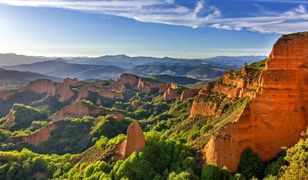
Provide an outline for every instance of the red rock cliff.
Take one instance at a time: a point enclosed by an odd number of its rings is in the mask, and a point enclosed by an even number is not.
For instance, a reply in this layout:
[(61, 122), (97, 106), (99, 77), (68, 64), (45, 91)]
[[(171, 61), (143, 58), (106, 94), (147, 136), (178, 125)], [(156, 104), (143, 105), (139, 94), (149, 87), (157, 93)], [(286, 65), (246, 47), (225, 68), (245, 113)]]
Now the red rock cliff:
[(190, 89), (182, 91), (180, 98), (181, 101), (183, 101), (189, 98), (191, 98), (197, 95), (198, 94), (198, 90), (196, 89)]
[(168, 88), (164, 93), (164, 100), (168, 101), (177, 99), (180, 95), (177, 89)]
[(40, 94), (46, 93), (46, 96), (51, 96), (58, 95), (59, 97), (59, 101), (63, 102), (63, 101), (67, 100), (73, 96), (74, 94), (71, 90), (71, 86), (77, 84), (79, 80), (75, 79), (66, 79), (61, 83), (55, 83), (50, 80), (44, 79), (37, 79), (39, 80), (32, 81), (27, 85), (17, 90), (7, 91), (0, 91), (0, 100), (6, 100), (10, 97), (17, 93), (28, 91), (31, 91)]
[(216, 163), (221, 167), (226, 166), (232, 171), (236, 171), (239, 161), (240, 155), (245, 148), (250, 147), (258, 154), (263, 161), (267, 161), (277, 156), (283, 146), (289, 147), (295, 144), (300, 137), (301, 132), (307, 128), (308, 122), (308, 33), (297, 33), (299, 34), (284, 35), (274, 46), (266, 65), (266, 67), (261, 76), (260, 85), (255, 98), (246, 106), (242, 114), (237, 121), (215, 133), (207, 144), (204, 149), (204, 153), (207, 163)]
[(53, 122), (40, 129), (36, 132), (28, 136), (20, 137), (19, 142), (20, 143), (25, 144), (23, 143), (37, 145), (47, 140), (50, 136), (52, 131), (55, 130), (56, 127), (55, 122)]
[(111, 85), (112, 89), (120, 90), (121, 89), (123, 85), (136, 86), (138, 83), (139, 77), (131, 74), (126, 73), (122, 73), (124, 74), (121, 74), (118, 80)]
[(219, 106), (225, 102), (229, 102), (229, 104), (235, 103), (239, 98), (249, 97), (253, 98), (258, 87), (258, 78), (260, 75), (261, 70), (256, 68), (251, 67), (251, 68), (244, 67), (239, 71), (231, 71), (224, 74), (221, 79), (210, 83), (205, 87), (204, 87), (199, 91), (198, 95), (194, 100), (191, 111), (190, 118), (198, 115), (205, 116), (215, 115), (219, 115), (223, 112), (224, 108), (223, 106)]
[(53, 95), (55, 95), (56, 90), (55, 83), (54, 84), (51, 80), (39, 79), (41, 80), (37, 80), (30, 82), (27, 86), (17, 91), (21, 92), (26, 91), (32, 91), (40, 94), (43, 93), (47, 93), (48, 96)]
[(139, 123), (135, 122), (134, 122), (129, 125), (127, 132), (127, 137), (126, 141), (123, 142), (120, 148), (120, 153), (122, 154), (123, 158), (127, 158), (128, 157), (134, 152), (142, 150), (146, 145), (146, 143), (144, 135)]
[(71, 79), (67, 78), (62, 82), (64, 83), (57, 84), (56, 89), (56, 94), (60, 96), (59, 99), (60, 102), (63, 102), (71, 98), (74, 94), (72, 90), (71, 91), (71, 86), (72, 86), (78, 83), (78, 80), (76, 79)]
[(91, 108), (85, 105), (83, 102), (79, 101), (75, 101), (61, 109), (58, 113), (53, 116), (52, 120), (54, 121), (58, 121), (62, 120), (67, 117), (76, 118), (81, 118), (85, 116), (96, 116), (103, 112), (103, 110), (94, 108)]
[(82, 86), (79, 91), (76, 101), (80, 101), (85, 98), (89, 96), (90, 91), (90, 87), (87, 83), (86, 85)]
[(164, 93), (168, 87), (168, 84), (162, 83), (163, 82), (150, 81), (146, 79), (140, 78), (137, 85), (137, 89), (143, 92), (148, 94), (152, 92), (152, 91), (156, 91), (160, 93)]

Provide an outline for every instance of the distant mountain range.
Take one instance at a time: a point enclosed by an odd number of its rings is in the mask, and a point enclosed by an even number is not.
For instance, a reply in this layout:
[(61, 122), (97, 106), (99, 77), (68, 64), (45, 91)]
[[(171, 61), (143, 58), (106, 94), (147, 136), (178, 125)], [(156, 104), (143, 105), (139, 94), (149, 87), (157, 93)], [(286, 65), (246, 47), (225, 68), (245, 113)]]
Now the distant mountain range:
[(7, 89), (15, 89), (25, 85), (29, 82), (38, 79), (49, 79), (56, 82), (59, 81), (63, 80), (62, 79), (54, 77), (44, 75), (36, 73), (30, 72), (23, 72), (12, 70), (10, 70), (0, 69), (0, 90)]
[(3, 68), (10, 70), (24, 71), (28, 71), (43, 74), (45, 75), (58, 77), (63, 78), (69, 77), (70, 78), (77, 78), (82, 80), (87, 79), (113, 79), (117, 78), (120, 74), (124, 72), (124, 70), (118, 67), (110, 65), (97, 65), (75, 64), (71, 64), (66, 62), (62, 59), (55, 59), (57, 60), (49, 61), (39, 62), (31, 64), (24, 64), (12, 66), (4, 66)]
[(121, 73), (126, 72), (132, 73), (137, 75), (146, 76), (164, 75), (186, 77), (201, 80), (211, 80), (219, 77), (226, 71), (230, 69), (236, 69), (242, 66), (246, 63), (248, 64), (265, 59), (265, 56), (246, 56), (232, 57), (224, 56), (201, 59), (180, 59), (164, 57), (165, 58), (145, 57), (130, 57), (125, 55), (103, 56), (94, 58), (86, 57), (64, 58), (57, 58), (39, 57), (10, 54), (0, 54), (0, 67), (8, 70), (27, 71), (42, 74), (53, 77), (62, 78), (68, 77), (73, 78), (77, 78), (81, 80), (90, 79), (116, 79)]
[(46, 61), (54, 59), (54, 58), (41, 57), (37, 56), (31, 56), (19, 55), (11, 53), (7, 54), (0, 54), (0, 66), (9, 66), (23, 64), (29, 64), (39, 62)]

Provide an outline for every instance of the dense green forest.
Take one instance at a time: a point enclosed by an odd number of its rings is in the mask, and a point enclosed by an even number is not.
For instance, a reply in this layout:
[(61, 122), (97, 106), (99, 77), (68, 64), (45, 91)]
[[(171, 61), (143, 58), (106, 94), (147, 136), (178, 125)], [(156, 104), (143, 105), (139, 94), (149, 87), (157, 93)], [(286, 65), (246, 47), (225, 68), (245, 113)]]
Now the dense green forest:
[(247, 179), (256, 178), (275, 179), (279, 177), (283, 179), (308, 179), (308, 163), (307, 155), (308, 139), (308, 131), (296, 145), (288, 149), (283, 153), (274, 161), (268, 164), (262, 164), (257, 155), (249, 149), (245, 150), (241, 157), (239, 168), (237, 174), (231, 174), (225, 169), (221, 169), (213, 165), (207, 165), (200, 169), (195, 158), (194, 152), (188, 147), (179, 142), (163, 138), (163, 134), (153, 131), (146, 133), (147, 147), (140, 152), (136, 152), (126, 159), (111, 163), (104, 161), (98, 161), (89, 164), (83, 163), (77, 163), (73, 160), (78, 158), (79, 154), (73, 155), (72, 154), (58, 155), (38, 154), (26, 149), (19, 151), (14, 151), (0, 152), (0, 179), (23, 179), (28, 176), (28, 179), (122, 179), (207, 179)]

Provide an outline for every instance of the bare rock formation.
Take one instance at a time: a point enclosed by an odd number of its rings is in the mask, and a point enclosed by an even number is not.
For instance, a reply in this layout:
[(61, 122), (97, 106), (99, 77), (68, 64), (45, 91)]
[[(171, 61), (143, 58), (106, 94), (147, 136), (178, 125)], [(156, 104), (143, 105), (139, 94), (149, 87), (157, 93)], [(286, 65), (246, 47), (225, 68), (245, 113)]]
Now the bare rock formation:
[(117, 121), (123, 121), (125, 119), (125, 115), (119, 112), (115, 111), (110, 111), (112, 112), (107, 112), (107, 114), (110, 114), (114, 116)]
[(56, 91), (56, 89), (55, 85), (51, 80), (43, 79), (38, 79), (40, 80), (33, 81), (28, 84), (28, 85), (23, 88), (19, 89), (18, 92), (31, 91), (32, 91), (39, 94), (46, 93), (47, 95), (48, 96), (55, 95)]
[(124, 159), (128, 157), (134, 152), (142, 150), (146, 145), (146, 143), (144, 135), (142, 130), (138, 122), (132, 122), (128, 128), (127, 133), (127, 139), (123, 142), (119, 148), (120, 153)]
[(168, 88), (164, 93), (164, 100), (169, 101), (177, 99), (179, 96), (178, 90), (176, 89)]
[(150, 94), (152, 92), (164, 93), (168, 87), (168, 85), (164, 83), (155, 81), (154, 80), (150, 81), (146, 80), (147, 79), (140, 78), (137, 85), (137, 89), (145, 93)]
[(178, 85), (174, 83), (170, 83), (169, 85), (168, 83), (168, 88), (173, 89), (173, 90), (178, 89)]
[(58, 121), (62, 120), (67, 117), (74, 118), (81, 118), (85, 116), (97, 116), (102, 113), (103, 113), (103, 110), (101, 109), (87, 107), (83, 102), (79, 101), (75, 101), (61, 109), (60, 112), (59, 112), (53, 116), (52, 120), (54, 121)]
[(261, 70), (256, 69), (252, 68), (249, 69), (245, 67), (238, 71), (233, 71), (225, 73), (222, 78), (217, 81), (209, 83), (208, 85), (200, 90), (197, 97), (195, 98), (193, 103), (191, 112), (189, 117), (194, 117), (198, 115), (205, 116), (216, 115), (220, 115), (225, 108), (221, 106), (222, 102), (236, 102), (236, 100), (241, 98), (248, 97), (253, 98), (258, 87), (258, 78), (260, 75)]
[(55, 130), (56, 125), (54, 124), (56, 123), (51, 123), (46, 126), (40, 129), (36, 132), (33, 134), (28, 136), (22, 137), (22, 143), (26, 143), (29, 144), (37, 145), (47, 140), (50, 136), (52, 131)]
[(6, 122), (5, 120), (4, 125), (6, 128), (10, 128), (14, 125), (15, 121), (15, 116), (14, 114), (16, 110), (18, 107), (14, 105), (13, 105), (6, 117)]
[(6, 101), (6, 100), (17, 92), (16, 90), (3, 90), (1, 91), (0, 92), (0, 100)]
[(236, 170), (238, 165), (240, 156), (243, 150), (248, 147), (252, 148), (260, 157), (263, 161), (267, 161), (277, 156), (283, 146), (289, 147), (295, 144), (300, 137), (301, 132), (307, 128), (308, 122), (308, 33), (296, 33), (298, 34), (285, 35), (275, 44), (260, 79), (260, 85), (254, 99), (250, 101), (237, 121), (215, 133), (207, 144), (204, 149), (204, 153), (207, 163), (215, 163), (221, 167), (226, 166), (232, 171)]
[(71, 98), (74, 94), (75, 93), (71, 90), (71, 86), (72, 86), (78, 83), (78, 80), (76, 79), (71, 79), (68, 78), (64, 79), (63, 83), (57, 84), (56, 87), (56, 94), (59, 95), (59, 101), (62, 102), (63, 102)]
[(76, 101), (80, 101), (85, 98), (89, 96), (90, 90), (90, 86), (86, 84), (87, 85), (82, 86), (79, 91)]
[(29, 91), (36, 92), (34, 93), (41, 94), (46, 94), (46, 96), (51, 96), (58, 95), (59, 97), (59, 101), (63, 102), (63, 101), (67, 100), (73, 96), (74, 94), (71, 90), (71, 86), (76, 84), (79, 81), (76, 79), (66, 79), (61, 83), (55, 83), (50, 80), (44, 79), (37, 79), (39, 80), (32, 81), (24, 87), (21, 88), (17, 90), (7, 91), (0, 91), (0, 100), (6, 100), (10, 97), (18, 93)]
[(98, 94), (99, 94), (99, 96), (109, 99), (123, 99), (124, 97), (122, 93), (123, 92), (118, 91), (105, 89), (101, 89)]
[(121, 74), (118, 80), (111, 85), (111, 88), (114, 89), (120, 90), (123, 86), (124, 85), (128, 85), (134, 87), (138, 84), (139, 77), (131, 74), (126, 73), (122, 73), (124, 74)]
[(198, 95), (198, 90), (196, 89), (190, 89), (182, 91), (180, 98), (181, 101), (183, 101), (189, 98), (191, 98), (197, 95)]
[(218, 104), (213, 102), (204, 100), (202, 96), (198, 96), (198, 97), (194, 99), (191, 110), (190, 115), (190, 117), (194, 117), (199, 115), (203, 116), (207, 116), (216, 115), (221, 113), (221, 111), (218, 107)]

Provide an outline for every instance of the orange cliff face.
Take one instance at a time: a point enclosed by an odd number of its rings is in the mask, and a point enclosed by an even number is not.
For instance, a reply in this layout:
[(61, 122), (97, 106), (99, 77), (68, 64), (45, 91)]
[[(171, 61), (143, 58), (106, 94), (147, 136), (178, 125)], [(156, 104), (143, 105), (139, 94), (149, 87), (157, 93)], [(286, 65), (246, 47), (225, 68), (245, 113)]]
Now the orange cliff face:
[(177, 99), (179, 97), (179, 93), (178, 93), (177, 89), (168, 88), (164, 93), (164, 99), (165, 101), (169, 101)]
[(255, 97), (245, 108), (242, 114), (237, 121), (215, 133), (207, 144), (204, 149), (204, 155), (207, 163), (215, 163), (221, 167), (226, 166), (232, 171), (236, 171), (241, 154), (245, 148), (250, 147), (258, 154), (263, 161), (267, 161), (276, 157), (281, 150), (281, 147), (289, 147), (295, 144), (299, 140), (301, 132), (307, 128), (308, 124), (308, 33), (296, 33), (298, 34), (285, 35), (275, 44), (260, 79), (260, 85)]
[(18, 91), (32, 91), (39, 94), (46, 93), (47, 93), (48, 96), (55, 95), (56, 90), (55, 83), (54, 84), (51, 80), (39, 79), (40, 80), (33, 81), (28, 84), (28, 85)]
[(71, 91), (71, 86), (75, 85), (79, 82), (78, 81), (77, 79), (71, 79), (68, 78), (64, 79), (63, 83), (57, 84), (56, 89), (56, 94), (59, 95), (59, 101), (62, 102), (63, 102), (69, 99), (73, 96), (74, 96), (74, 94), (72, 90)]
[(189, 89), (187, 90), (182, 91), (180, 98), (180, 101), (183, 101), (189, 98), (191, 98), (199, 94), (198, 93), (199, 90), (195, 89)]
[(20, 143), (24, 143), (28, 144), (37, 145), (49, 139), (50, 135), (51, 135), (52, 131), (56, 129), (56, 124), (57, 123), (53, 122), (51, 123), (32, 134), (28, 136), (20, 137), (21, 138)]
[(118, 80), (111, 85), (111, 88), (114, 89), (119, 90), (123, 88), (123, 85), (128, 85), (134, 87), (138, 84), (139, 77), (131, 74), (126, 73), (122, 73), (124, 74), (121, 74)]
[(153, 91), (157, 91), (159, 93), (164, 93), (167, 89), (168, 88), (168, 84), (160, 82), (151, 82), (144, 80), (141, 78), (140, 78), (137, 85), (137, 89), (145, 93), (149, 94)]
[(79, 80), (75, 79), (66, 79), (61, 83), (55, 83), (50, 80), (44, 79), (39, 79), (34, 81), (33, 81), (24, 87), (17, 90), (7, 91), (0, 91), (0, 100), (6, 100), (17, 93), (25, 92), (26, 91), (31, 91), (40, 94), (46, 93), (46, 96), (50, 96), (59, 95), (59, 101), (63, 102), (63, 101), (67, 100), (73, 96), (74, 94), (71, 90), (71, 86), (77, 84)]
[(224, 74), (221, 79), (210, 83), (205, 87), (204, 87), (199, 91), (198, 96), (194, 99), (190, 115), (190, 117), (194, 117), (199, 115), (204, 116), (219, 115), (223, 112), (224, 108), (220, 106), (222, 101), (227, 101), (231, 103), (236, 103), (236, 101), (242, 98), (247, 97), (253, 98), (258, 87), (258, 78), (261, 70), (247, 67), (243, 67), (240, 71), (231, 71)]
[(81, 118), (85, 116), (96, 116), (103, 112), (103, 110), (99, 109), (91, 108), (86, 106), (83, 102), (79, 101), (75, 101), (61, 109), (60, 111), (53, 116), (52, 120), (54, 121), (58, 121), (62, 120), (67, 117), (74, 118)]
[(131, 123), (127, 130), (127, 139), (123, 142), (121, 144), (119, 148), (120, 153), (122, 157), (122, 159), (125, 158), (129, 157), (132, 153), (142, 150), (146, 145), (145, 137), (144, 136), (143, 132), (138, 122), (134, 122), (132, 123)]
[(26, 85), (26, 86), (16, 90), (8, 90), (0, 91), (0, 100), (6, 101), (8, 99), (12, 96), (13, 96), (17, 93), (25, 92), (26, 91), (31, 91), (40, 94), (46, 93), (46, 96), (50, 96), (55, 95), (56, 91), (55, 83), (50, 80), (44, 79), (39, 79), (34, 81), (33, 81)]

